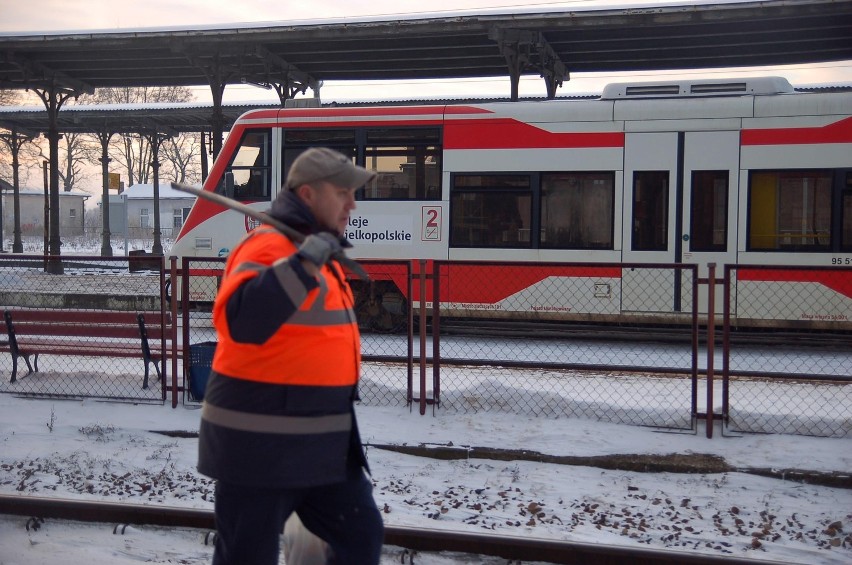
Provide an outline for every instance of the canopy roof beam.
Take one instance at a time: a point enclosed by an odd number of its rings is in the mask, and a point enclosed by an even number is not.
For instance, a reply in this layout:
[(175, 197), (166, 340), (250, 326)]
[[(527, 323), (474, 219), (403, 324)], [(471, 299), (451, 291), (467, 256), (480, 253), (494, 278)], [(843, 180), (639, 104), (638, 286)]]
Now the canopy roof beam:
[(44, 89), (59, 88), (72, 92), (72, 96), (77, 97), (82, 94), (94, 94), (94, 87), (82, 81), (50, 68), (40, 62), (17, 55), (11, 51), (6, 51), (3, 58), (7, 62), (19, 68), (24, 76), (24, 82), (27, 89)]
[(297, 93), (305, 93), (309, 87), (314, 92), (314, 96), (318, 98), (320, 82), (308, 74), (301, 71), (296, 67), (261, 45), (256, 45), (255, 50), (255, 56), (263, 61), (267, 68), (267, 76), (257, 83), (262, 86), (266, 85), (275, 89), (283, 106), (285, 100), (294, 98)]
[(564, 80), (570, 80), (569, 73), (566, 66), (541, 32), (508, 28), (494, 27), (489, 31), (489, 38), (497, 43), (498, 48), (506, 60), (508, 67), (511, 84), (511, 99), (517, 102), (520, 76), (525, 72), (532, 70), (538, 71), (541, 77), (545, 79), (548, 100), (556, 97), (556, 89), (562, 85)]

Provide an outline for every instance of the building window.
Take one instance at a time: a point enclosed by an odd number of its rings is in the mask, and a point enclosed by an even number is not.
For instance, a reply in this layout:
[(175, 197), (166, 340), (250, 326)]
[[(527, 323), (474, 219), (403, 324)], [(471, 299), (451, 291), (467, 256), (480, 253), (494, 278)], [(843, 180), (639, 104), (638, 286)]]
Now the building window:
[(77, 217), (76, 209), (74, 208), (70, 208), (69, 211), (69, 218), (73, 220), (74, 219)]
[(179, 208), (175, 208), (173, 211), (173, 228), (181, 228), (183, 224), (183, 211)]
[(140, 208), (140, 227), (145, 228), (149, 228), (150, 226), (149, 213), (149, 209), (145, 208)]

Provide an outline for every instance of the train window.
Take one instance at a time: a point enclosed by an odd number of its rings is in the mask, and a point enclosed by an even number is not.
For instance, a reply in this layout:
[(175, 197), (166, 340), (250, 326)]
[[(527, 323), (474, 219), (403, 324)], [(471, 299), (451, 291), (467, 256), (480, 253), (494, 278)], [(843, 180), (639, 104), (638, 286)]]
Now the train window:
[[(301, 146), (297, 147), (286, 147), (283, 153), (284, 179), (286, 179), (286, 176), (294, 160), (303, 152), (309, 148), (305, 146)], [(333, 147), (331, 148), (343, 154), (349, 156), (355, 163), (355, 147)]]
[(540, 247), (545, 248), (574, 249), (613, 249), (614, 181), (614, 172), (565, 172), (563, 173), (544, 173), (541, 177), (541, 236)]
[(689, 243), (691, 251), (723, 251), (727, 249), (728, 196), (729, 171), (693, 171), (691, 182), (690, 237)]
[(232, 197), (241, 201), (268, 201), (271, 197), (271, 132), (268, 128), (260, 130), (250, 130), (245, 133), (235, 154), (227, 169), (234, 174), (234, 191)]
[(830, 236), (832, 171), (760, 171), (751, 173), (749, 177), (749, 224), (748, 241), (750, 250), (781, 250), (786, 251), (809, 250), (829, 250), (831, 246)]
[(635, 171), (633, 182), (632, 251), (665, 251), (668, 246), (668, 215), (669, 171)]
[(335, 147), (344, 146), (355, 146), (355, 130), (351, 129), (294, 129), (284, 131), (284, 146), (299, 145), (306, 147), (317, 146)]
[(310, 147), (328, 147), (350, 157), (355, 162), (357, 153), (356, 146), (356, 134), (354, 129), (329, 129), (309, 130), (296, 129), (292, 130), (285, 130), (283, 134), (283, 143), (284, 147), (282, 159), (283, 171), (283, 182), (294, 160), (303, 152)]
[(530, 236), (532, 201), (531, 179), (529, 175), (495, 175), (458, 174), (453, 177), (451, 201), (451, 222), (450, 245), (456, 247), (478, 247), (527, 248), (531, 246)]
[(845, 187), (842, 191), (841, 202), (842, 200), (841, 216), (842, 220), (841, 231), (841, 250), (846, 251), (852, 251), (852, 172), (845, 174)]
[(357, 194), (359, 199), (412, 200), (438, 200), (441, 196), (440, 182), (441, 176), (441, 149), (438, 129), (429, 128), (366, 129), (365, 167), (378, 173), (376, 179)]
[(440, 130), (436, 128), (382, 128), (378, 129), (370, 129), (366, 130), (366, 140), (368, 145), (411, 145), (415, 144), (424, 145), (436, 145), (440, 144)]

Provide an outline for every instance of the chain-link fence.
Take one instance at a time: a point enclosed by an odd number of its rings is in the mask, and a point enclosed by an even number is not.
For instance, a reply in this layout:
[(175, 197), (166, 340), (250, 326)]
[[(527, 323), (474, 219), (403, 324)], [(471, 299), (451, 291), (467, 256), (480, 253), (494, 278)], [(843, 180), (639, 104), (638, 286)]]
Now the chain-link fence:
[(617, 423), (679, 429), (693, 429), (692, 380), (688, 375), (620, 374), (610, 372), (545, 369), (520, 371), (501, 366), (445, 367), (441, 369), (440, 410), (452, 413), (507, 412), (531, 416), (555, 418), (574, 417)]
[[(534, 264), (466, 262), (437, 262), (424, 286), (431, 306), (432, 332), (440, 338), (431, 342), (433, 370), (437, 364), (437, 376), (432, 378), (429, 399), (446, 412), (507, 411), (556, 417), (576, 416), (622, 423), (691, 430), (696, 414), (695, 393), (698, 374), (697, 345), (697, 278), (695, 265), (569, 264)], [(652, 323), (679, 327), (649, 346), (648, 333), (639, 334), (625, 326), (630, 322), (640, 327)]]
[[(405, 261), (362, 261), (372, 278), (370, 282), (351, 279), (364, 356), (359, 397), (367, 405), (432, 407), (434, 414), (502, 411), (545, 417), (576, 417), (669, 428), (692, 429), (703, 408), (724, 418), (726, 431), (846, 436), (852, 433), (852, 351), (850, 268), (770, 267), (728, 267), (719, 287), (727, 292), (717, 311), (725, 325), (716, 335), (714, 352), (708, 350), (704, 333), (709, 281), (699, 281), (694, 265), (577, 264), (573, 265), (435, 262), (428, 265)], [(226, 260), (191, 258), (169, 261), (166, 270), (158, 257), (0, 256), (0, 304), (21, 326), (21, 340), (29, 340), (30, 353), (40, 347), (37, 370), (30, 373), (23, 356), (13, 359), (7, 324), (0, 338), (0, 392), (49, 396), (118, 398), (132, 400), (199, 402), (215, 345), (211, 310)], [(145, 313), (150, 351), (148, 388), (143, 387), (146, 362), (139, 328), (106, 317), (105, 312)], [(23, 312), (40, 312), (60, 325), (35, 336), (28, 333)], [(711, 357), (717, 373), (711, 397), (704, 376)], [(831, 300), (814, 298), (826, 289), (837, 291)], [(103, 336), (103, 325), (115, 324), (113, 335)]]
[[(852, 287), (852, 268), (840, 267), (766, 266), (742, 265), (725, 267), (725, 322), (723, 328), (723, 413), (728, 431), (845, 437), (852, 434)], [(753, 333), (743, 335), (734, 330), (745, 327), (762, 328), (762, 339), (756, 344)], [(779, 319), (785, 321), (782, 328), (777, 328)]]
[(371, 277), (370, 281), (350, 280), (356, 300), (355, 309), (361, 336), (363, 362), (359, 395), (363, 404), (391, 406), (411, 404), (413, 397), (414, 330), (411, 304), (412, 290), (412, 270), (410, 261), (367, 261), (359, 261)]
[(16, 394), (61, 397), (88, 397), (160, 402), (166, 398), (164, 383), (168, 376), (168, 358), (172, 341), (170, 320), (162, 294), (163, 282), (162, 260), (147, 258), (144, 263), (128, 257), (113, 258), (84, 256), (49, 257), (30, 255), (0, 256), (0, 308), (3, 312), (3, 332), (0, 336), (0, 391)]
[(180, 331), (180, 353), (182, 382), (179, 388), (183, 393), (183, 402), (188, 403), (200, 403), (203, 398), (216, 341), (216, 334), (212, 321), (212, 305), (221, 282), (226, 260), (225, 258), (193, 258), (185, 257), (178, 262), (177, 258), (171, 258), (168, 278), (165, 284), (167, 296), (173, 301), (178, 315)]
[(852, 377), (841, 379), (820, 379), (778, 376), (769, 378), (731, 376), (728, 381), (728, 408), (726, 412), (725, 427), (728, 432), (772, 433), (832, 437), (847, 437), (852, 435)]

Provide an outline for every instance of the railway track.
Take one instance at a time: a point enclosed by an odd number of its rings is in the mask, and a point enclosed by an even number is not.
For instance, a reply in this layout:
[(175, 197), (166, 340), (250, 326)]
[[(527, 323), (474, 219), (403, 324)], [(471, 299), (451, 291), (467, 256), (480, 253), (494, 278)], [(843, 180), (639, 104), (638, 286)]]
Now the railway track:
[[(661, 564), (706, 565), (755, 565), (757, 561), (725, 556), (705, 555), (680, 551), (631, 547), (465, 532), (392, 526), (385, 528), (385, 544), (420, 552), (450, 552), (504, 558), (511, 562), (532, 561), (558, 564), (611, 565), (656, 565)], [(67, 520), (89, 522), (112, 523), (119, 525), (145, 525), (214, 530), (214, 516), (211, 510), (105, 502), (98, 502), (15, 495), (0, 495), (0, 514), (23, 516), (30, 518)]]
[[(614, 325), (574, 322), (540, 322), (465, 320), (447, 320), (441, 319), (441, 335), (507, 338), (540, 339), (648, 343), (675, 343), (688, 344), (691, 338), (691, 328), (687, 326), (643, 325)], [(776, 345), (780, 343), (793, 343), (802, 347), (826, 348), (847, 347), (852, 343), (852, 332), (816, 330), (800, 330), (776, 328), (739, 328), (731, 332), (732, 345), (751, 346)], [(702, 343), (706, 343), (706, 330), (702, 327), (699, 331), (699, 337)], [(716, 341), (720, 346), (722, 333), (720, 327), (716, 332)]]

